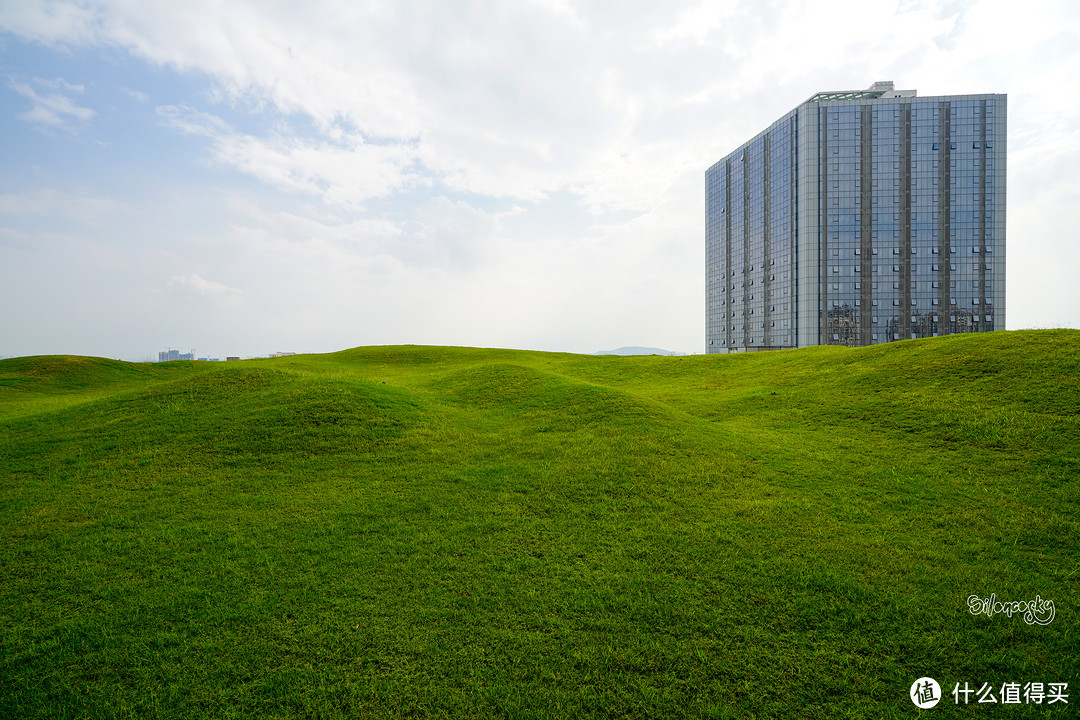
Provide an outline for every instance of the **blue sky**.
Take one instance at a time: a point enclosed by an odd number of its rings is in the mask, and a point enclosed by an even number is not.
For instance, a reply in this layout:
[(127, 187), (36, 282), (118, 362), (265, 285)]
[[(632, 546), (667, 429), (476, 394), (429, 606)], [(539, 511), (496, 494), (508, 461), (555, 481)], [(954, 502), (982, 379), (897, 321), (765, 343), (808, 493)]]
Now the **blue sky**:
[(71, 353), (141, 359), (171, 345), (210, 356), (329, 351), (365, 344), (413, 343), (489, 346), (587, 352), (635, 344), (698, 353), (704, 348), (704, 171), (709, 165), (818, 90), (859, 89), (881, 79), (926, 95), (987, 92), (1009, 93), (1009, 141), (1007, 326), (1080, 328), (1080, 249), (1072, 213), (1080, 203), (1080, 101), (1073, 89), (1080, 72), (1080, 6), (1073, 2), (956, 1), (592, 2), (537, 0), (502, 2), (173, 2), (0, 0), (0, 355)]

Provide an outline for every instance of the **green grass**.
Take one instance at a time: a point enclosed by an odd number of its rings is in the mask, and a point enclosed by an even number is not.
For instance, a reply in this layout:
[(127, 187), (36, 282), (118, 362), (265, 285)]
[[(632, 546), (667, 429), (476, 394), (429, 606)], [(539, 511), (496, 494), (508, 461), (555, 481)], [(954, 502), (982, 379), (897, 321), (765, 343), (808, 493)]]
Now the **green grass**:
[[(989, 713), (1011, 717), (1073, 717), (1080, 702), (1080, 482), (1080, 331), (1024, 331), (909, 341), (856, 350), (824, 347), (734, 356), (620, 357), (436, 347), (378, 347), (246, 362), (134, 364), (74, 356), (0, 360), (0, 718), (666, 717), (908, 717), (920, 714), (906, 694), (916, 677), (936, 677), (947, 695), (932, 717)], [(956, 707), (950, 692), (955, 683), (1069, 682), (1070, 704)], [(1058, 617), (1047, 627), (967, 612), (967, 596), (1054, 600)]]

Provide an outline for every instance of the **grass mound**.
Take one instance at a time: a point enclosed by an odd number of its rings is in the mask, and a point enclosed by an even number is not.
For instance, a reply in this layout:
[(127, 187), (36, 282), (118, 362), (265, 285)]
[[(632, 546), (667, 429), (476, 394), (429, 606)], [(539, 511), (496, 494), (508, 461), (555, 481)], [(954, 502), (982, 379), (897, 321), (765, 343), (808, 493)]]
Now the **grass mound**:
[(136, 472), (139, 466), (152, 465), (160, 472), (169, 468), (199, 468), (206, 473), (243, 468), (258, 472), (308, 459), (331, 464), (334, 458), (371, 454), (393, 442), (413, 420), (419, 408), (407, 394), (357, 378), (328, 378), (317, 382), (287, 371), (263, 367), (247, 367), (225, 372), (207, 372), (121, 393), (10, 424), (8, 463), (12, 472), (40, 476), (43, 460), (57, 462), (69, 472), (112, 478), (122, 467), (126, 473)]
[[(929, 674), (946, 690), (938, 715), (957, 715), (953, 685), (1014, 682), (1077, 683), (1080, 511), (1080, 332), (1042, 331), (937, 338), (855, 350), (824, 348), (733, 356), (657, 357), (585, 356), (471, 348), (383, 347), (258, 361), (135, 365), (91, 358), (34, 358), (0, 361), (0, 713), (4, 717), (902, 717), (915, 711), (906, 693), (915, 679)], [(1004, 600), (1052, 599), (1058, 618), (1046, 626), (968, 612), (969, 595)], [(1065, 715), (1059, 704), (1009, 706), (1016, 717)]]
[(644, 429), (652, 432), (674, 424), (670, 411), (659, 404), (616, 389), (575, 380), (519, 365), (501, 363), (457, 370), (431, 386), (448, 400), (460, 402), (466, 406), (509, 417), (528, 426), (528, 430), (573, 432), (587, 426), (610, 432)]
[(97, 385), (106, 385), (144, 377), (148, 372), (134, 364), (100, 358), (73, 356), (39, 356), (0, 360), (0, 387), (7, 391), (16, 390), (46, 392), (67, 392)]

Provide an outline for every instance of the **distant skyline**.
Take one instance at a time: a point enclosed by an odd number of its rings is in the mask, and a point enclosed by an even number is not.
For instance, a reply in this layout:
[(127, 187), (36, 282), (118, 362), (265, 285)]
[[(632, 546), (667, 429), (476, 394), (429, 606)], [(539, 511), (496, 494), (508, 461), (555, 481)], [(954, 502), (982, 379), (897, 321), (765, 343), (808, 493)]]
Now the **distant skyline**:
[(267, 355), (275, 351), (328, 352), (360, 345), (416, 343), (582, 352), (635, 345), (688, 353), (704, 351), (704, 170), (816, 91), (864, 88), (880, 79), (928, 95), (1007, 92), (1009, 99), (1007, 328), (1080, 327), (1080, 251), (1074, 219), (1080, 184), (1080, 4), (1039, 0), (1018, 6), (1003, 1), (803, 2), (576, 2), (561, 0), (451, 4), (432, 2), (157, 2), (0, 0), (0, 356), (68, 353), (141, 360), (169, 346), (211, 357)]

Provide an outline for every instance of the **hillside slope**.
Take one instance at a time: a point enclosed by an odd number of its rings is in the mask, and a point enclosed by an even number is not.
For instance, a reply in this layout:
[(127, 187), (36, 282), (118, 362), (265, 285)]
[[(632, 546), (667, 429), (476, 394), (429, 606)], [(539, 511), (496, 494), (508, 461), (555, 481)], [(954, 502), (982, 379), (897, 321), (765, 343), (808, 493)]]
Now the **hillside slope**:
[[(1076, 620), (1080, 604), (1080, 331), (1029, 331), (907, 341), (857, 350), (831, 348), (726, 356), (594, 356), (446, 347), (372, 347), (259, 361), (138, 365), (75, 356), (0, 360), (0, 716), (11, 717), (591, 717), (906, 717), (915, 710), (906, 693), (915, 678), (934, 676), (946, 693), (937, 715), (959, 716), (953, 686), (1034, 682), (1080, 684)], [(1056, 617), (1047, 625), (969, 612), (968, 597), (1054, 601)], [(1007, 710), (1016, 717), (1068, 716), (1064, 705), (1020, 704)]]

